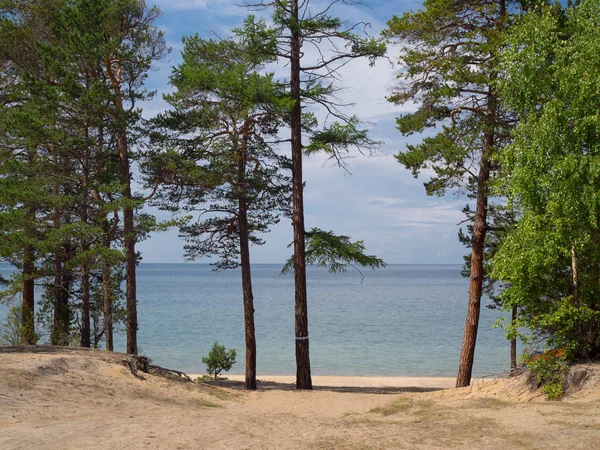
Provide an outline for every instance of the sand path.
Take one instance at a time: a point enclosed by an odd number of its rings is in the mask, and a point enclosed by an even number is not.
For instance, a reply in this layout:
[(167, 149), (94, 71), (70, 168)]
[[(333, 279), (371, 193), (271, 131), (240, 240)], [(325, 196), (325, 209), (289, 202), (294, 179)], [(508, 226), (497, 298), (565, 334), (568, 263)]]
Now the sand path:
[(268, 380), (256, 393), (236, 390), (240, 382), (231, 380), (226, 388), (177, 381), (144, 374), (144, 380), (136, 379), (122, 363), (123, 357), (98, 351), (4, 352), (0, 349), (0, 449), (466, 449), (600, 449), (600, 384), (595, 381), (580, 395), (561, 402), (547, 402), (515, 381), (489, 381), (471, 389), (435, 390), (441, 379), (428, 380), (416, 387), (417, 380), (411, 379), (411, 386), (394, 384), (388, 379), (360, 379), (361, 385), (349, 386), (349, 378), (314, 379), (319, 388), (313, 391), (289, 390), (288, 378)]

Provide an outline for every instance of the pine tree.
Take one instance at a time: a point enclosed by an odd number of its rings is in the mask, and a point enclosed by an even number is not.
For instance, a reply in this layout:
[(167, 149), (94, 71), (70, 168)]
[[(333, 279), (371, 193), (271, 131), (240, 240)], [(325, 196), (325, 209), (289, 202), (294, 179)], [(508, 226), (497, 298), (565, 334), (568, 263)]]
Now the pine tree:
[[(269, 27), (251, 17), (246, 21), (240, 34), (250, 40), (256, 52), (277, 57), (290, 66), (289, 97), (292, 103), (289, 113), (292, 171), (292, 199), (293, 207), (292, 222), (294, 233), (295, 320), (296, 352), (296, 385), (298, 389), (312, 389), (312, 382), (310, 364), (306, 280), (306, 261), (302, 162), (305, 154), (324, 152), (343, 166), (344, 155), (349, 148), (356, 147), (364, 151), (370, 151), (377, 144), (368, 138), (366, 131), (359, 128), (359, 120), (340, 111), (338, 102), (332, 98), (337, 89), (333, 83), (341, 67), (350, 60), (358, 58), (369, 58), (372, 62), (386, 52), (385, 43), (370, 37), (360, 35), (354, 31), (361, 24), (347, 24), (330, 14), (335, 1), (316, 11), (310, 1), (300, 2), (296, 0), (266, 0), (248, 4), (249, 8), (268, 9), (272, 10), (273, 26)], [(314, 116), (303, 114), (302, 109), (307, 104), (319, 105), (338, 121), (317, 132)], [(311, 46), (319, 48), (320, 55), (317, 61), (307, 61), (303, 56), (303, 48)], [(304, 133), (311, 133), (310, 144), (305, 146), (302, 142)], [(332, 48), (324, 49), (323, 42), (331, 43)], [(351, 5), (357, 3), (350, 1), (342, 2)]]
[(186, 256), (191, 259), (204, 256), (218, 256), (217, 269), (226, 269), (241, 266), (246, 340), (246, 389), (256, 389), (256, 346), (254, 320), (254, 305), (250, 261), (250, 244), (261, 245), (263, 241), (258, 234), (268, 231), (270, 225), (278, 223), (280, 215), (289, 209), (289, 180), (281, 171), (290, 167), (287, 159), (278, 155), (270, 141), (277, 141), (277, 134), (289, 104), (280, 85), (274, 82), (273, 75), (258, 73), (267, 61), (250, 54), (244, 43), (233, 40), (204, 40), (195, 36), (184, 39), (183, 62), (175, 68), (170, 80), (177, 92), (164, 97), (174, 107), (172, 111), (158, 118), (157, 122), (169, 129), (166, 135), (155, 136), (162, 150), (150, 168), (151, 178), (162, 180), (160, 206), (174, 211), (199, 212), (198, 219), (181, 226), (181, 232), (186, 242)]
[(428, 195), (442, 195), (448, 190), (472, 186), (476, 205), (472, 218), (473, 222), (471, 244), (470, 279), (468, 308), (457, 380), (457, 387), (470, 385), (484, 282), (484, 254), (488, 223), (489, 182), (499, 167), (493, 161), (495, 154), (507, 143), (515, 117), (501, 107), (495, 85), (498, 75), (497, 56), (502, 44), (503, 33), (513, 14), (518, 14), (519, 6), (508, 0), (486, 1), (473, 0), (456, 2), (451, 0), (426, 0), (423, 9), (390, 19), (385, 35), (401, 42), (400, 63), (407, 68), (398, 76), (401, 80), (388, 100), (401, 105), (413, 100), (421, 104), (416, 112), (405, 114), (396, 120), (401, 134), (408, 135), (438, 126), (442, 128), (436, 135), (424, 138), (420, 144), (407, 146), (407, 150), (398, 154), (397, 159), (416, 176), (425, 168), (433, 169), (435, 174), (425, 185)]

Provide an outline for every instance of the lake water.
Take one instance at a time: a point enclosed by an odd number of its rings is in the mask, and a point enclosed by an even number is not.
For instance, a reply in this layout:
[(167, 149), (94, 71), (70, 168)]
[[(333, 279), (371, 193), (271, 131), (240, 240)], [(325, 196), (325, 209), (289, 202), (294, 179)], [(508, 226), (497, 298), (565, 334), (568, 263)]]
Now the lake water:
[[(459, 265), (390, 265), (386, 269), (366, 273), (363, 282), (357, 272), (332, 275), (321, 269), (308, 268), (309, 331), (312, 371), (314, 375), (333, 375), (456, 376), (467, 304), (468, 280), (461, 277)], [(151, 358), (155, 364), (194, 373), (205, 372), (200, 358), (207, 354), (214, 340), (236, 350), (238, 362), (230, 373), (244, 373), (244, 332), (240, 272), (236, 270), (213, 272), (211, 266), (200, 264), (141, 264), (138, 270), (139, 333), (138, 341), (143, 353)], [(280, 265), (253, 265), (252, 272), (255, 297), (258, 374), (272, 374), (291, 375), (295, 373), (293, 276), (279, 275)], [(492, 326), (503, 313), (483, 307), (475, 357), (474, 376), (497, 374), (509, 369), (509, 345), (502, 330)], [(116, 336), (116, 350), (124, 351), (125, 346), (124, 335)], [(0, 321), (4, 322), (6, 307), (0, 305)], [(8, 266), (0, 266), (0, 273), (7, 274)]]

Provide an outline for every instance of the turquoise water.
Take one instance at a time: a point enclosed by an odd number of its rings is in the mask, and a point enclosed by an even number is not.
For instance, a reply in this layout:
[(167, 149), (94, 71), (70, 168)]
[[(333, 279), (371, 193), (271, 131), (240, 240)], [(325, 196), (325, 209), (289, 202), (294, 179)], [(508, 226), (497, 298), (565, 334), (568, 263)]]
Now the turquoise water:
[[(308, 272), (309, 324), (312, 371), (314, 375), (374, 375), (455, 376), (461, 345), (467, 302), (468, 280), (460, 276), (460, 265), (391, 265), (384, 270), (365, 272), (364, 282), (357, 272), (332, 275), (321, 269), (310, 268)], [(200, 264), (141, 264), (138, 270), (139, 345), (155, 364), (194, 373), (204, 372), (201, 356), (206, 355), (215, 340), (237, 350), (238, 362), (230, 373), (244, 373), (244, 334), (240, 271), (213, 272), (211, 266)], [(252, 271), (255, 297), (258, 374), (295, 374), (293, 277), (279, 275), (280, 265), (254, 265)], [(502, 330), (493, 328), (493, 323), (503, 314), (483, 307), (474, 366), (474, 375), (498, 374), (509, 368), (509, 345)], [(124, 335), (116, 337), (117, 350), (124, 350)], [(0, 320), (4, 320), (6, 308), (0, 305)], [(7, 273), (6, 266), (0, 266), (0, 273)]]

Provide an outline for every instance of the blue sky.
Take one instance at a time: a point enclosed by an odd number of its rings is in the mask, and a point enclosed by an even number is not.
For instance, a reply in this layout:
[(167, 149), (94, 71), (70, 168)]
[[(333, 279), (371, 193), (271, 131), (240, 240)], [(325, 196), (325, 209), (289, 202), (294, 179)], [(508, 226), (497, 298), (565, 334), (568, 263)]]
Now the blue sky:
[[(341, 81), (345, 89), (342, 99), (355, 104), (345, 111), (373, 124), (371, 128), (372, 137), (385, 143), (378, 155), (367, 157), (357, 154), (349, 163), (350, 175), (318, 156), (304, 159), (306, 228), (316, 227), (351, 236), (353, 240), (364, 240), (369, 253), (376, 254), (390, 264), (462, 263), (462, 256), (466, 250), (457, 240), (458, 224), (464, 217), (460, 211), (468, 199), (451, 195), (441, 198), (426, 196), (423, 187), (427, 174), (416, 180), (392, 155), (404, 149), (408, 141), (395, 129), (395, 117), (415, 105), (395, 106), (385, 100), (400, 67), (383, 60), (371, 69), (366, 61), (354, 61), (341, 70)], [(169, 90), (168, 81), (171, 67), (180, 61), (181, 37), (197, 33), (202, 37), (227, 37), (231, 29), (241, 23), (247, 11), (235, 5), (239, 0), (160, 0), (155, 2), (164, 12), (157, 25), (163, 29), (172, 53), (168, 61), (157, 65), (148, 80), (148, 88), (158, 90), (156, 98), (144, 105), (144, 116), (150, 117), (167, 107), (160, 97)], [(332, 11), (344, 20), (371, 22), (370, 34), (377, 35), (391, 17), (419, 7), (420, 2), (371, 1), (368, 7), (339, 5)], [(183, 243), (175, 230), (154, 235), (139, 246), (144, 262), (183, 262)], [(292, 229), (288, 220), (284, 220), (265, 236), (266, 245), (252, 248), (252, 260), (256, 263), (281, 263), (291, 254), (287, 246), (292, 240)], [(161, 218), (171, 217), (164, 212), (150, 210)], [(397, 55), (391, 47), (389, 55), (393, 61)], [(316, 8), (322, 2), (312, 1)], [(411, 142), (420, 140), (413, 136)]]

